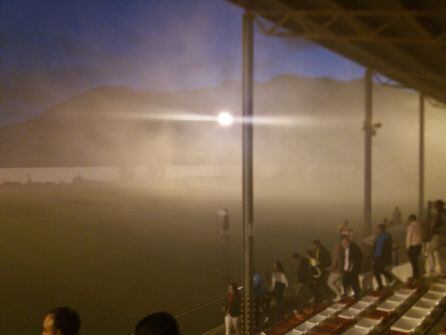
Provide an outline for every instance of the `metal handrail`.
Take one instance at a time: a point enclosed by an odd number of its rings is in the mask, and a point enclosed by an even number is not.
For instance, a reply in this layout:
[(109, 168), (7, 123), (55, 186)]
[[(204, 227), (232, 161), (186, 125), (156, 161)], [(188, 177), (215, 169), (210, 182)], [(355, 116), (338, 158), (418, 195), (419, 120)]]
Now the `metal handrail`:
[(219, 301), (224, 301), (225, 297), (226, 296), (222, 296), (218, 298), (216, 298), (207, 302), (194, 307), (184, 311), (174, 316), (177, 320), (178, 319), (186, 315), (201, 309), (205, 307), (209, 306)]

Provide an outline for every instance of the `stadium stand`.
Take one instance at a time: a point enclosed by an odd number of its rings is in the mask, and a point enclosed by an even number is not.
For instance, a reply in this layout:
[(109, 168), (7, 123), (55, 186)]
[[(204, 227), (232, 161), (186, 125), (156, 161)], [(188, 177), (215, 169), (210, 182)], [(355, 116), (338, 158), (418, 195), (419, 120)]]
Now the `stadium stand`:
[[(352, 335), (375, 334), (403, 335), (412, 334), (429, 334), (433, 327), (442, 320), (446, 310), (446, 279), (436, 278), (417, 284), (398, 284), (383, 291), (371, 291), (356, 302), (351, 299), (345, 299), (337, 303), (333, 303), (316, 307), (300, 319), (293, 316), (264, 334), (270, 335), (298, 335), (303, 334), (316, 335), (335, 334)], [(442, 325), (443, 330), (438, 330), (437, 334), (445, 333), (446, 327)]]

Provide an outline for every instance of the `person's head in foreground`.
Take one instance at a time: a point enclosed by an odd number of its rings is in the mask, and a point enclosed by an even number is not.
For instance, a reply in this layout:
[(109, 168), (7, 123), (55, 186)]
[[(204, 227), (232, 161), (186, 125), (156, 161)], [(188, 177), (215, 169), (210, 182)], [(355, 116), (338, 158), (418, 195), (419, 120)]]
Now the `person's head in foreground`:
[(136, 326), (134, 333), (134, 335), (180, 335), (179, 328), (177, 322), (174, 317), (170, 314), (165, 312), (158, 312), (149, 315), (140, 320)]
[(45, 316), (43, 323), (42, 335), (78, 335), (80, 330), (81, 322), (80, 318), (76, 311), (68, 307), (58, 307), (49, 311)]

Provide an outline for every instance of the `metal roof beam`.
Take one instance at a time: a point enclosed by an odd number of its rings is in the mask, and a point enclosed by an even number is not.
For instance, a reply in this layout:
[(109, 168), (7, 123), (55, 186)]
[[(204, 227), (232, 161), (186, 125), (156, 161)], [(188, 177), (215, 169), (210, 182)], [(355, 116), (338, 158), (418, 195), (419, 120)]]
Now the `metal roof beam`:
[[(391, 75), (396, 80), (422, 92), (430, 91), (432, 96), (440, 100), (446, 100), (445, 92), (441, 89), (442, 77), (422, 76), (423, 73), (430, 73), (428, 68), (410, 55), (406, 53), (391, 41), (386, 42), (384, 41), (379, 42), (383, 47), (381, 50), (382, 55), (378, 57), (366, 49), (364, 51), (364, 41), (359, 45), (355, 44), (353, 40), (338, 38), (331, 36), (340, 33), (331, 31), (327, 34), (327, 38), (315, 39), (308, 36), (298, 35), (301, 37), (313, 40), (342, 54), (357, 61), (362, 64), (386, 75)], [(329, 15), (335, 15), (346, 16), (350, 22), (357, 21), (355, 17), (369, 15), (377, 17), (383, 16), (389, 19), (396, 15), (409, 14), (420, 16), (446, 17), (446, 11), (409, 11), (401, 10), (391, 11), (387, 10), (383, 11), (377, 10), (345, 10), (336, 3), (330, 0), (322, 0), (326, 7), (334, 7), (334, 9), (324, 10), (315, 9), (307, 10), (295, 10), (282, 2), (277, 1), (268, 3), (273, 7), (269, 10), (253, 10), (254, 15), (261, 15), (274, 23), (275, 21), (270, 14), (277, 14), (300, 15), (307, 16), (306, 21), (313, 23), (313, 28), (321, 25), (320, 18)], [(356, 24), (361, 26), (361, 31), (366, 34), (361, 38), (372, 40), (372, 37), (377, 40), (379, 36), (372, 36), (371, 31), (370, 27), (361, 22), (356, 22)], [(395, 61), (404, 66), (396, 72), (391, 70), (395, 68)], [(293, 21), (289, 21), (286, 27), (288, 32), (296, 29), (288, 24)], [(412, 69), (417, 69), (417, 76), (411, 76)], [(278, 36), (284, 31), (284, 27), (282, 30), (278, 30)], [(417, 34), (414, 38), (421, 40), (420, 36)], [(402, 40), (400, 41), (409, 44), (409, 40)], [(442, 39), (437, 39), (437, 42), (444, 43)], [(368, 44), (375, 46), (377, 42)], [(318, 37), (315, 33), (312, 37)], [(352, 54), (357, 55), (352, 58)], [(410, 44), (414, 44), (412, 40)]]
[[(297, 37), (310, 39), (318, 41), (335, 40), (344, 40), (350, 42), (379, 43), (416, 44), (429, 44), (446, 45), (446, 34), (440, 34), (433, 36), (426, 31), (415, 21), (413, 17), (406, 14), (384, 15), (356, 15), (350, 11), (285, 11), (281, 12), (275, 11), (268, 12), (264, 11), (252, 11), (258, 23), (259, 18), (266, 18), (270, 24), (262, 23), (261, 28), (262, 32), (269, 36), (290, 37)], [(389, 35), (383, 33), (397, 22), (403, 19), (407, 19), (415, 27), (418, 32), (414, 34), (412, 30), (408, 30), (403, 33)], [(359, 18), (363, 19), (368, 17), (380, 18), (384, 21), (372, 28), (368, 27), (357, 21)], [(293, 22), (301, 28), (301, 32), (289, 29), (285, 30), (283, 28), (285, 22)], [(350, 32), (336, 32), (337, 24), (343, 24)], [(308, 21), (313, 21), (316, 19), (322, 22), (312, 28), (308, 28)], [(443, 16), (446, 20), (446, 11)]]

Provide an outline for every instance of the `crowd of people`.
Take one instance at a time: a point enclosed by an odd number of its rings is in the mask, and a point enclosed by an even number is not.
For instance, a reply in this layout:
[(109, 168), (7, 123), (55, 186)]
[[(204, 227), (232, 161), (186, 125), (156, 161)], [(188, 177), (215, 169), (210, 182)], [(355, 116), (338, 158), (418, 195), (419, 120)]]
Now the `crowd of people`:
[[(355, 297), (359, 298), (361, 291), (358, 277), (361, 269), (362, 259), (362, 252), (358, 245), (352, 240), (352, 230), (344, 225), (339, 230), (339, 240), (335, 245), (332, 254), (320, 240), (313, 240), (313, 246), (303, 255), (295, 252), (292, 256), (296, 265), (296, 283), (291, 287), (283, 265), (280, 261), (273, 262), (272, 271), (263, 274), (255, 273), (254, 280), (255, 317), (257, 330), (261, 328), (265, 323), (276, 322), (282, 319), (289, 311), (290, 307), (294, 307), (294, 313), (298, 314), (314, 303), (320, 303), (329, 299), (341, 299), (352, 291)], [(233, 331), (236, 335), (240, 334), (239, 325), (239, 319), (241, 312), (241, 301), (239, 292), (236, 284), (230, 284), (228, 289), (225, 312), (225, 323), (226, 335), (230, 335)]]
[[(319, 239), (314, 240), (311, 248), (304, 253), (294, 253), (292, 257), (295, 263), (295, 270), (290, 282), (281, 261), (275, 261), (272, 266), (272, 271), (254, 275), (255, 318), (257, 330), (280, 320), (285, 316), (293, 313), (298, 317), (314, 305), (328, 301), (337, 301), (347, 297), (359, 299), (363, 291), (372, 287), (366, 284), (366, 277), (376, 281), (376, 289), (381, 290), (385, 289), (383, 277), (387, 285), (392, 285), (399, 280), (392, 272), (394, 250), (392, 235), (389, 231), (388, 227), (403, 227), (402, 212), (395, 206), (391, 221), (385, 219), (378, 225), (376, 235), (362, 241), (357, 241), (347, 221), (338, 228), (338, 236), (331, 253)], [(446, 275), (446, 214), (443, 201), (439, 200), (434, 203), (434, 216), (420, 221), (415, 214), (408, 215), (405, 231), (405, 247), (412, 271), (412, 275), (408, 280), (413, 282), (421, 279), (422, 267), (421, 259), (425, 260), (428, 274)], [(231, 284), (228, 293), (225, 321), (226, 335), (234, 334), (240, 334), (239, 321), (241, 300), (235, 284)], [(364, 280), (359, 281), (361, 272)]]

